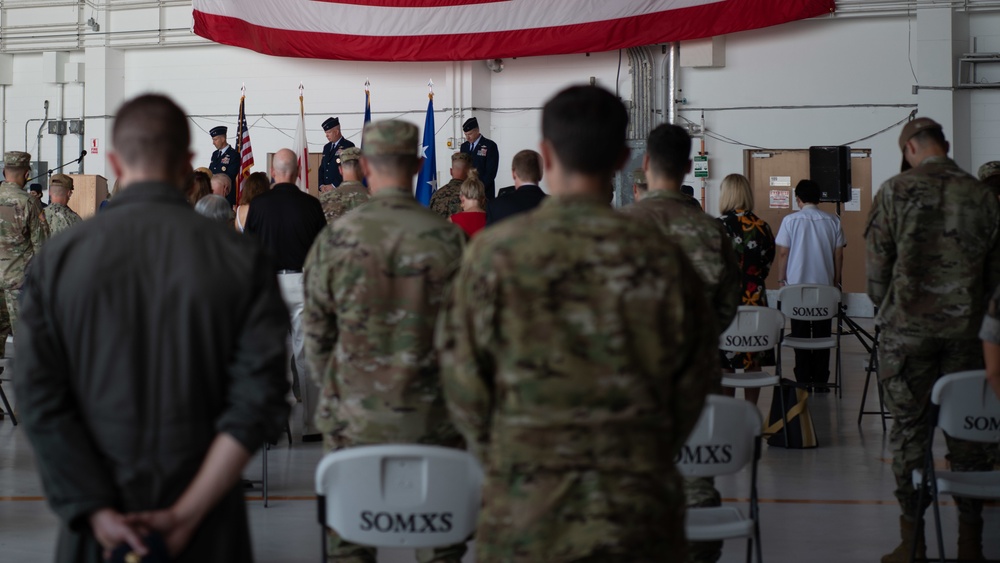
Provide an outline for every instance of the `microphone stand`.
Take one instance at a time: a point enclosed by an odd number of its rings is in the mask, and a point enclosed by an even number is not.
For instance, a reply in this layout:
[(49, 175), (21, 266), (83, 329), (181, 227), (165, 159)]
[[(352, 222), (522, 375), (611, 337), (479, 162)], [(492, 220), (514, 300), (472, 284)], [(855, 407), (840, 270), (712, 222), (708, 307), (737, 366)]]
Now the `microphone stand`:
[(87, 155), (87, 151), (82, 151), (80, 155), (77, 159), (65, 163), (57, 167), (48, 170), (44, 173), (40, 174), (37, 176), (26, 181), (26, 185), (30, 185), (30, 183), (39, 178), (46, 175), (50, 177), (53, 173), (58, 171), (70, 165), (81, 162)]

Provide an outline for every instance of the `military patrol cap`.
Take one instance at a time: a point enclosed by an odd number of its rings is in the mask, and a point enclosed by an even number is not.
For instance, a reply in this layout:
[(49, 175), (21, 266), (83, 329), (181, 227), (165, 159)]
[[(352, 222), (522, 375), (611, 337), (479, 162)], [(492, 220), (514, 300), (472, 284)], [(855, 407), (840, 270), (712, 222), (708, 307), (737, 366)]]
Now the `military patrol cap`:
[(50, 184), (58, 184), (70, 190), (73, 190), (73, 180), (70, 176), (63, 174), (55, 174), (50, 179)]
[(42, 194), (42, 190), (41, 185), (37, 183), (34, 183), (29, 186), (28, 191), (35, 192), (36, 192), (40, 195)]
[(351, 147), (342, 150), (338, 158), (338, 163), (343, 163), (349, 161), (354, 161), (359, 159), (362, 155), (362, 151), (355, 147)]
[(1000, 175), (1000, 161), (992, 161), (984, 164), (978, 169), (978, 178), (982, 181), (992, 177)]
[(909, 121), (904, 127), (899, 138), (899, 144), (901, 151), (905, 151), (905, 146), (908, 141), (917, 134), (923, 131), (935, 129), (941, 131), (942, 126), (930, 118), (922, 117)]
[(464, 122), (463, 127), (463, 131), (468, 132), (475, 129), (478, 129), (479, 127), (478, 121), (476, 117), (472, 117)]
[(209, 132), (211, 137), (222, 136), (226, 136), (229, 129), (225, 126), (218, 126), (213, 128)]
[(18, 151), (11, 151), (4, 153), (4, 167), (25, 168), (29, 168), (30, 166), (31, 155), (29, 153)]
[(328, 131), (336, 127), (340, 126), (340, 122), (338, 117), (331, 117), (322, 122), (322, 127), (324, 131)]
[(636, 168), (632, 173), (633, 179), (633, 183), (638, 184), (646, 185), (647, 181), (645, 173), (642, 168)]
[(410, 156), (419, 156), (419, 132), (416, 126), (408, 122), (397, 120), (386, 120), (367, 124), (364, 131), (364, 146), (363, 153), (366, 157), (379, 156), (395, 156), (399, 155)]

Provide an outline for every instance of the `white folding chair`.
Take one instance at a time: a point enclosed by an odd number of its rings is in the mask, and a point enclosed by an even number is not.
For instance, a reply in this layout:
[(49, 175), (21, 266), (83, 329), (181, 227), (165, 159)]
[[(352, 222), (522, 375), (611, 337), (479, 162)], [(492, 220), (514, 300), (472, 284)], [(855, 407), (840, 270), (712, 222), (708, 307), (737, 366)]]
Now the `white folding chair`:
[[(940, 428), (951, 437), (956, 439), (991, 444), (1000, 444), (1000, 400), (988, 385), (984, 369), (955, 373), (941, 377), (932, 388), (929, 423)], [(978, 499), (1000, 499), (1000, 471), (962, 472), (935, 470), (932, 451), (934, 432), (932, 431), (928, 440), (925, 470), (914, 470), (912, 477), (914, 486), (919, 489), (919, 506), (923, 506), (923, 498), (929, 488), (931, 494), (940, 561), (945, 561), (938, 497), (942, 494)], [(917, 522), (922, 517), (917, 513)]]
[(319, 519), (323, 529), (323, 557), (326, 553), (326, 527), (331, 528), (344, 539), (353, 543), (374, 547), (401, 548), (424, 548), (444, 546), (465, 542), (475, 530), (478, 511), (480, 507), (483, 471), (477, 460), (466, 451), (436, 446), (393, 444), (349, 448), (325, 455), (316, 470), (315, 483), (319, 507)]
[(755, 550), (758, 563), (762, 562), (757, 489), (757, 467), (761, 450), (762, 419), (756, 407), (745, 400), (709, 394), (698, 422), (678, 456), (677, 466), (684, 477), (710, 477), (736, 473), (751, 464), (749, 517), (745, 517), (739, 509), (729, 506), (688, 508), (686, 512), (685, 532), (688, 540), (693, 542), (718, 541), (743, 537), (747, 538), (747, 562), (751, 561)]
[(837, 332), (828, 337), (808, 338), (785, 336), (782, 341), (777, 360), (777, 373), (781, 374), (781, 346), (799, 350), (819, 350), (830, 349), (836, 352), (834, 383), (820, 386), (837, 389), (838, 397), (842, 397), (841, 370), (841, 348), (840, 343), (841, 329), (840, 316), (842, 299), (840, 290), (831, 286), (808, 284), (784, 286), (778, 293), (778, 309), (788, 318), (800, 321), (818, 321), (838, 318)]
[[(780, 343), (785, 320), (784, 315), (779, 311), (768, 307), (756, 306), (740, 306), (734, 319), (728, 328), (720, 337), (720, 349), (727, 352), (744, 353), (764, 352), (776, 349)], [(764, 371), (744, 372), (723, 373), (722, 386), (733, 388), (757, 388), (780, 386), (781, 377)], [(787, 413), (784, 402), (784, 393), (777, 392), (783, 416)], [(787, 419), (782, 426), (786, 444), (788, 443), (787, 428)]]

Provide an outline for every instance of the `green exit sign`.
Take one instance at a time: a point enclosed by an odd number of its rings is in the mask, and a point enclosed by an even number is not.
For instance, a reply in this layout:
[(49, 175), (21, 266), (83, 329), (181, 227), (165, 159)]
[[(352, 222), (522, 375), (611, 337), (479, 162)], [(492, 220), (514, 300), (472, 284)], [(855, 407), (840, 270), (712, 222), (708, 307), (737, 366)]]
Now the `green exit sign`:
[(693, 158), (693, 166), (694, 176), (697, 178), (709, 178), (709, 172), (708, 157), (700, 155)]

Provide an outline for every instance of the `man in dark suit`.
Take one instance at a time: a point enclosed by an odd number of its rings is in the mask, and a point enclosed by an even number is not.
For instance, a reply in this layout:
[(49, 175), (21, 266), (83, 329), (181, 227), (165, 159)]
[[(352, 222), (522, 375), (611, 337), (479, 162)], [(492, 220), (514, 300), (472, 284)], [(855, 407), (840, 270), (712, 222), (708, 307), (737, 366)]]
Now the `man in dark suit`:
[(216, 151), (213, 153), (209, 169), (213, 174), (223, 174), (229, 177), (232, 188), (229, 193), (225, 196), (231, 205), (236, 205), (236, 177), (239, 171), (241, 164), (240, 154), (228, 144), (227, 137), (228, 128), (224, 126), (211, 128), (210, 133)]
[(460, 152), (470, 154), (474, 166), (478, 172), (479, 178), (484, 183), (487, 201), (495, 200), (495, 180), (499, 165), (499, 152), (496, 143), (480, 134), (478, 119), (474, 117), (467, 120), (463, 125), (463, 130), (466, 141), (460, 146)]
[(291, 350), (294, 363), (293, 384), (303, 405), (302, 438), (306, 443), (322, 439), (313, 419), (319, 397), (319, 389), (309, 374), (305, 360), (304, 343), (301, 320), (304, 300), (303, 291), (303, 267), (306, 256), (316, 237), (327, 224), (320, 201), (297, 187), (294, 182), (298, 176), (297, 155), (289, 149), (281, 149), (273, 156), (270, 173), (275, 182), (271, 190), (254, 198), (250, 205), (244, 232), (255, 237), (272, 257), (278, 284), (291, 317)]
[(512, 162), (512, 174), (514, 181), (513, 191), (487, 203), (487, 225), (491, 225), (508, 217), (531, 210), (539, 205), (546, 195), (538, 185), (542, 177), (541, 156), (537, 152), (530, 150), (523, 150), (516, 154)]
[(338, 159), (343, 149), (355, 147), (354, 143), (342, 136), (339, 118), (331, 117), (324, 121), (322, 125), (328, 142), (323, 149), (323, 155), (318, 175), (319, 188), (321, 192), (337, 187), (344, 181), (340, 172)]

